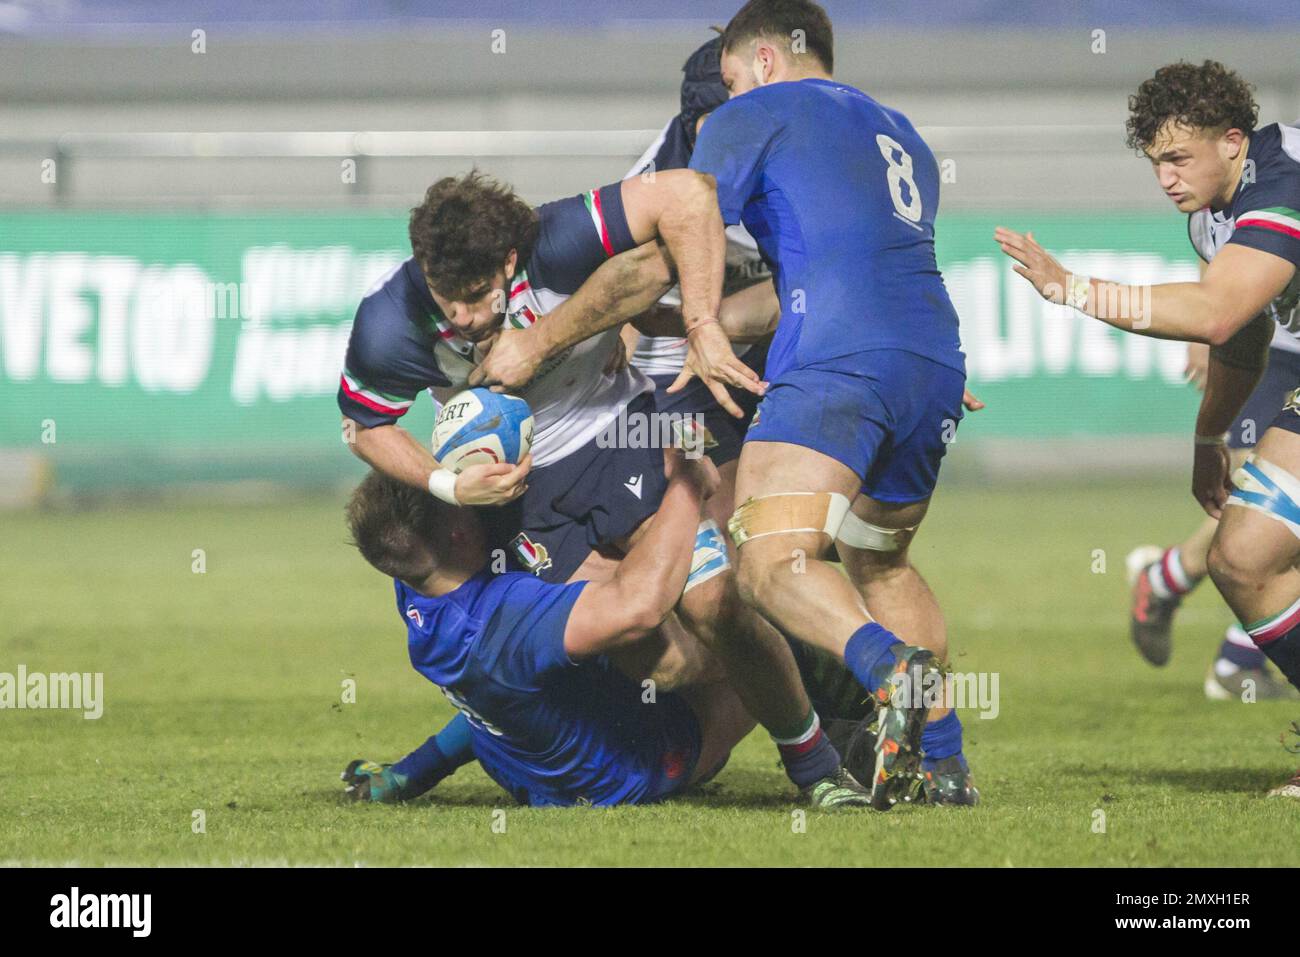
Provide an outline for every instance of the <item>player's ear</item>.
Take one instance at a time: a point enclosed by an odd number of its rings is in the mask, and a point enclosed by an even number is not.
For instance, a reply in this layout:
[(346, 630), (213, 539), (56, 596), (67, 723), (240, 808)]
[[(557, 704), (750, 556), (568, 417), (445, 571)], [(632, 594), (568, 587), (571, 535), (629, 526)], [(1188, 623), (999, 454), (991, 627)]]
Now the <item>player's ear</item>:
[(1239, 154), (1245, 142), (1246, 132), (1234, 127), (1229, 129), (1222, 135), (1221, 140), (1225, 145), (1229, 159), (1235, 159)]
[(518, 256), (517, 249), (512, 248), (509, 252), (506, 258), (503, 269), (507, 280), (513, 278), (517, 265)]

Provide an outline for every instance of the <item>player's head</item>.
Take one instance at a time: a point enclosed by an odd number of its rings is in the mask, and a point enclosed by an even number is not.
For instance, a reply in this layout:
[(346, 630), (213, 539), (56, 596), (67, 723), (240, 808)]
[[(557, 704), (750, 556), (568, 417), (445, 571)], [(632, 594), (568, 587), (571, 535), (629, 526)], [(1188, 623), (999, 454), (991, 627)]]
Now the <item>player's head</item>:
[(386, 575), (399, 579), (417, 589), (438, 569), (475, 572), (486, 559), (486, 546), (481, 526), (473, 509), (456, 507), (443, 502), (427, 493), (376, 471), (371, 471), (354, 491), (346, 507), (346, 516), (353, 542), (367, 562)]
[(696, 135), (704, 119), (715, 109), (727, 101), (730, 93), (722, 79), (721, 58), (722, 41), (721, 36), (715, 36), (693, 52), (683, 66), (683, 79), (680, 96), (680, 113), (686, 134), (688, 147), (693, 149)]
[(750, 0), (731, 20), (723, 32), (721, 66), (723, 78), (732, 96), (740, 95), (758, 86), (811, 76), (830, 75), (833, 71), (833, 36), (831, 22), (823, 8), (810, 0)]
[(1162, 67), (1129, 98), (1128, 145), (1149, 158), (1162, 189), (1182, 212), (1192, 212), (1210, 205), (1220, 206), (1231, 200), (1245, 155), (1248, 138), (1257, 123), (1258, 111), (1252, 88), (1238, 74), (1213, 60), (1198, 65), (1182, 61)]
[(538, 234), (538, 214), (510, 189), (475, 170), (461, 177), (445, 177), (429, 187), (422, 203), (411, 211), (409, 233), (415, 260), (422, 269), (436, 303), (453, 327), (466, 339), (479, 342), (498, 331), (508, 299), (508, 284), (520, 261), (527, 258)]

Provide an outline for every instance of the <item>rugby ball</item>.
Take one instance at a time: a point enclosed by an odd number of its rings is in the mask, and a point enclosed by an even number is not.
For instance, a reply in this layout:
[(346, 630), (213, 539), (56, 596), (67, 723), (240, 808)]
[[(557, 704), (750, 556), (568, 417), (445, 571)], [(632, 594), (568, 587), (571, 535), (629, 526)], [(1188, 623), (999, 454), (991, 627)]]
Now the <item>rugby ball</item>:
[(506, 463), (517, 464), (531, 448), (534, 422), (530, 408), (523, 399), (482, 388), (473, 388), (459, 393), (444, 404), (437, 415), (432, 438), (432, 452), (442, 467), (456, 474), (473, 465)]

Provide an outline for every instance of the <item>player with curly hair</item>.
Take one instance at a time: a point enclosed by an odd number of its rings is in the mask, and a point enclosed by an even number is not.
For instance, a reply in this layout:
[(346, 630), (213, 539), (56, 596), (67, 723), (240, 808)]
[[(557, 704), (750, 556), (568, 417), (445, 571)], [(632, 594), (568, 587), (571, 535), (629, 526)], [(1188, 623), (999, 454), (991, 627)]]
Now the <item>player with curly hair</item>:
[[(1199, 281), (1136, 287), (1076, 274), (1053, 258), (1030, 234), (999, 227), (993, 238), (1046, 300), (1069, 305), (1116, 328), (1141, 335), (1208, 343), (1210, 356), (1193, 444), (1192, 492), (1207, 514), (1219, 521), (1206, 557), (1208, 574), (1259, 650), (1300, 689), (1300, 405), (1299, 383), (1241, 467), (1232, 471), (1226, 435), (1261, 378), (1276, 325), (1294, 336), (1300, 328), (1300, 128), (1278, 123), (1259, 126), (1250, 86), (1219, 62), (1197, 64), (1179, 62), (1163, 67), (1130, 99), (1129, 144), (1147, 156), (1163, 190), (1179, 210), (1191, 216), (1191, 236), (1206, 265)], [(1299, 774), (1272, 793), (1300, 799)]]

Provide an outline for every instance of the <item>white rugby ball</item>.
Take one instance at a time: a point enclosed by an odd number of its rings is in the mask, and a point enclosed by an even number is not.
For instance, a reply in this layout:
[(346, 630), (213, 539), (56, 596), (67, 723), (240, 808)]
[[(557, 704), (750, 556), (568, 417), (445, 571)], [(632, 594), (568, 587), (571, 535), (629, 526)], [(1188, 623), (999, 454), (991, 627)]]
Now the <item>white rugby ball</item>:
[(432, 451), (441, 466), (456, 474), (473, 465), (506, 463), (516, 464), (530, 451), (533, 435), (533, 418), (529, 406), (523, 399), (482, 388), (473, 388), (459, 393), (444, 404), (437, 415), (432, 438)]

